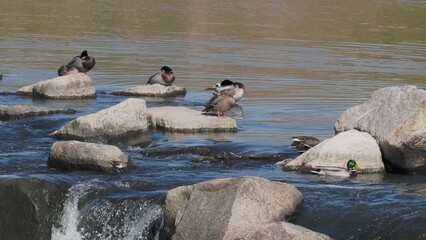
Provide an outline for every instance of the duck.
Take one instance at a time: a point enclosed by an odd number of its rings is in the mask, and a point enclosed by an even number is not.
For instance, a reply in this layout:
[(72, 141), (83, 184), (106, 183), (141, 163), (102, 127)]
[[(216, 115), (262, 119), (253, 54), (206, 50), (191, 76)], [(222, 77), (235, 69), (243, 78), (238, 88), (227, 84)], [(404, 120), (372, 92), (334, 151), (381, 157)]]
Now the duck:
[(222, 92), (226, 90), (230, 90), (232, 91), (232, 95), (236, 101), (240, 100), (243, 96), (245, 91), (245, 87), (242, 83), (236, 82), (234, 82), (228, 79), (226, 79), (219, 83), (216, 83), (214, 87), (212, 88), (206, 88), (205, 90), (211, 91), (214, 95), (218, 95)]
[(75, 67), (71, 65), (63, 65), (65, 66), (61, 66), (58, 70), (58, 75), (61, 76), (68, 75), (72, 74), (79, 73), (79, 70)]
[(330, 166), (318, 166), (316, 167), (312, 170), (309, 172), (316, 174), (325, 176), (344, 177), (351, 177), (356, 176), (357, 172), (357, 171), (362, 170), (359, 166), (355, 160), (351, 159), (347, 162), (347, 168), (338, 167)]
[(320, 140), (314, 137), (310, 136), (294, 136), (296, 137), (292, 137), (292, 144), (288, 147), (295, 149), (300, 153), (306, 152), (308, 150), (313, 147), (317, 145), (321, 142)]
[(94, 57), (89, 56), (87, 51), (85, 49), (79, 56), (75, 56), (67, 65), (63, 66), (61, 66), (58, 70), (58, 75), (61, 76), (67, 75), (80, 72), (85, 73), (91, 70), (94, 66), (96, 62)]
[(205, 114), (211, 112), (216, 112), (218, 117), (223, 117), (225, 112), (229, 111), (234, 105), (236, 101), (235, 100), (231, 93), (225, 91), (220, 94), (216, 95), (215, 95), (206, 103), (204, 108), (201, 113)]
[(146, 85), (159, 84), (167, 86), (171, 86), (174, 81), (175, 81), (175, 77), (171, 68), (167, 66), (164, 66), (160, 69), (161, 70), (150, 77)]

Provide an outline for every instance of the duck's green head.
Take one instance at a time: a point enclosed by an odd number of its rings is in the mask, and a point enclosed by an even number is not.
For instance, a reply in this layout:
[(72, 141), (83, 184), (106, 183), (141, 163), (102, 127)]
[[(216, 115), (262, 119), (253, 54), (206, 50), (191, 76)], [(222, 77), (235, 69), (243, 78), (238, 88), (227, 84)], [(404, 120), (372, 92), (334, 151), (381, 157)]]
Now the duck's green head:
[(358, 164), (357, 164), (355, 160), (351, 159), (347, 162), (347, 170), (350, 171), (354, 171), (361, 170), (361, 169)]

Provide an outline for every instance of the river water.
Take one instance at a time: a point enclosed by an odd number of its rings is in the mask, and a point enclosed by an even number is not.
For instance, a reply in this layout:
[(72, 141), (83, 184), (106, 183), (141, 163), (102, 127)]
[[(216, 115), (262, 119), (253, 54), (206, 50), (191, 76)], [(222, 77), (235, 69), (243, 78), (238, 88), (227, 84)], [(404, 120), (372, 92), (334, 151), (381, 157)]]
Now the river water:
[[(323, 140), (334, 135), (333, 124), (344, 110), (368, 99), (372, 92), (382, 87), (412, 84), (422, 88), (426, 88), (426, 2), (411, 0), (380, 0), (340, 1), (336, 0), (200, 1), (52, 1), (20, 1), (2, 0), (0, 10), (0, 70), (3, 74), (0, 90), (14, 92), (17, 88), (56, 76), (58, 68), (85, 49), (96, 58), (96, 66), (89, 74), (96, 84), (98, 98), (91, 100), (59, 101), (33, 99), (14, 95), (0, 95), (0, 104), (29, 104), (39, 106), (75, 108), (77, 115), (55, 115), (0, 123), (0, 173), (3, 177), (20, 176), (47, 179), (52, 182), (65, 180), (72, 184), (58, 224), (52, 227), (52, 239), (154, 239), (157, 233), (149, 233), (150, 226), (158, 224), (165, 195), (169, 189), (210, 179), (251, 175), (293, 184), (304, 194), (304, 203), (293, 222), (338, 239), (426, 239), (426, 177), (417, 175), (363, 175), (347, 180), (331, 179), (283, 171), (274, 162), (298, 155), (288, 148), (293, 135), (313, 135)], [(129, 172), (118, 175), (109, 175), (93, 172), (65, 172), (48, 170), (46, 164), (50, 148), (55, 140), (46, 135), (76, 117), (95, 112), (120, 102), (126, 98), (111, 95), (106, 92), (146, 83), (147, 79), (163, 65), (172, 67), (177, 78), (175, 84), (187, 88), (188, 94), (183, 98), (165, 100), (147, 99), (147, 106), (185, 106), (199, 110), (211, 95), (203, 89), (226, 78), (244, 83), (247, 93), (230, 115), (238, 120), (238, 133), (180, 134), (156, 131), (117, 144), (133, 160)]]

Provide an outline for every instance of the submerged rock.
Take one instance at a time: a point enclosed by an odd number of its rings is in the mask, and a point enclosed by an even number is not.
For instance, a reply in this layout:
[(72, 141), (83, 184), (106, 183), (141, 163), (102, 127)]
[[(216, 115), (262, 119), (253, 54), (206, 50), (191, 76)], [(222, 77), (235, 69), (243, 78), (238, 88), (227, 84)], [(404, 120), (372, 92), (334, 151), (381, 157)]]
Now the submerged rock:
[(368, 101), (347, 110), (341, 115), (335, 124), (335, 129), (337, 133), (351, 129), (356, 129), (369, 133), (378, 140), (385, 160), (391, 163), (392, 167), (402, 171), (426, 173), (426, 91), (413, 86), (405, 86), (401, 87), (389, 87), (380, 89), (374, 92)]
[(118, 104), (106, 109), (100, 111), (96, 113), (79, 117), (67, 123), (60, 129), (50, 134), (50, 136), (60, 139), (88, 141), (100, 142), (128, 137), (147, 131), (148, 126), (145, 101), (141, 99), (130, 98)]
[[(303, 199), (302, 194), (293, 186), (285, 183), (269, 181), (258, 177), (242, 177), (229, 179), (219, 179), (203, 182), (188, 186), (182, 186), (168, 191), (164, 209), (165, 215), (164, 229), (162, 233), (163, 238), (178, 240), (183, 239), (189, 240), (194, 239), (204, 239), (207, 235), (211, 239), (261, 239), (254, 236), (264, 233), (263, 228), (269, 224), (285, 222), (286, 216), (292, 215)], [(272, 236), (276, 233), (271, 232)]]
[(0, 210), (1, 214), (0, 221), (0, 231), (1, 239), (37, 239), (46, 240), (51, 239), (51, 231), (53, 224), (57, 222), (57, 217), (61, 211), (63, 202), (66, 196), (68, 184), (55, 182), (55, 185), (43, 179), (31, 178), (20, 178), (16, 177), (10, 178), (2, 177), (0, 180)]
[(157, 97), (182, 97), (186, 95), (186, 89), (182, 87), (176, 86), (177, 85), (166, 86), (159, 84), (154, 84), (152, 85), (144, 85), (133, 87), (129, 89), (123, 90), (118, 90), (111, 93), (115, 95), (134, 96)]
[(329, 139), (327, 139), (307, 151), (293, 160), (284, 165), (284, 170), (292, 170), (307, 171), (315, 168), (321, 166), (340, 167), (345, 168), (349, 159), (354, 159), (361, 168), (364, 173), (371, 173), (384, 172), (385, 170), (381, 155), (380, 149), (376, 141), (370, 134), (353, 130), (343, 132)]
[(35, 116), (44, 115), (48, 115), (57, 113), (74, 114), (76, 111), (73, 109), (56, 109), (41, 107), (37, 107), (26, 105), (0, 105), (0, 120), (4, 121), (7, 120), (14, 120)]
[(128, 159), (126, 155), (118, 148), (114, 146), (92, 143), (88, 143), (76, 141), (58, 141), (53, 144), (50, 151), (48, 162), (48, 166), (50, 167), (68, 170), (98, 170), (113, 173), (119, 172), (127, 169)]
[(152, 126), (157, 127), (163, 128), (170, 131), (182, 132), (186, 132), (221, 131), (237, 131), (237, 125), (236, 121), (232, 118), (228, 117), (221, 118), (214, 116), (210, 116), (204, 115), (199, 111), (184, 107), (173, 107), (168, 106), (164, 107), (155, 107), (147, 109), (148, 120)]
[(77, 73), (43, 81), (27, 86), (21, 88), (17, 90), (17, 95), (25, 95), (37, 97), (41, 98), (58, 99), (74, 99), (91, 98), (95, 97), (95, 87), (93, 82), (89, 76), (83, 73)]

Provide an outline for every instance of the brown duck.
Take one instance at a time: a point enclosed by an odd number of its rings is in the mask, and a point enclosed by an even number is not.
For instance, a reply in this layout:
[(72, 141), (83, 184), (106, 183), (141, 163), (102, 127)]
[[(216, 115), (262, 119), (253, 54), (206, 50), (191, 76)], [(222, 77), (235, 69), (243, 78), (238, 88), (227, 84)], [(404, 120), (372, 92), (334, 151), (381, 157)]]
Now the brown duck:
[(218, 117), (220, 117), (224, 116), (224, 113), (230, 110), (234, 105), (236, 101), (234, 97), (233, 96), (233, 91), (222, 91), (219, 95), (215, 95), (205, 104), (205, 108), (203, 109), (202, 113), (215, 112), (217, 113)]
[(150, 77), (146, 85), (159, 84), (167, 86), (171, 86), (174, 81), (175, 81), (175, 77), (171, 68), (167, 66), (164, 66), (160, 69), (161, 70)]
[(80, 55), (73, 58), (67, 65), (63, 66), (60, 67), (58, 71), (58, 75), (61, 76), (67, 75), (80, 72), (85, 73), (89, 71), (94, 67), (95, 63), (95, 58), (89, 56), (87, 51), (85, 49)]
[(208, 90), (212, 92), (213, 94), (218, 95), (222, 93), (224, 91), (233, 91), (229, 93), (230, 95), (231, 93), (235, 100), (236, 101), (240, 100), (243, 96), (245, 91), (245, 87), (242, 83), (236, 82), (234, 82), (228, 79), (226, 79), (219, 83), (215, 83), (215, 87), (211, 88), (207, 88), (204, 90)]
[(320, 140), (314, 137), (310, 136), (295, 136), (297, 137), (292, 137), (293, 142), (290, 146), (290, 148), (296, 149), (297, 151), (301, 153), (305, 152), (311, 148), (317, 145), (321, 142)]

